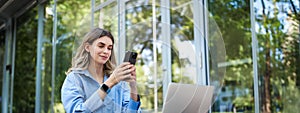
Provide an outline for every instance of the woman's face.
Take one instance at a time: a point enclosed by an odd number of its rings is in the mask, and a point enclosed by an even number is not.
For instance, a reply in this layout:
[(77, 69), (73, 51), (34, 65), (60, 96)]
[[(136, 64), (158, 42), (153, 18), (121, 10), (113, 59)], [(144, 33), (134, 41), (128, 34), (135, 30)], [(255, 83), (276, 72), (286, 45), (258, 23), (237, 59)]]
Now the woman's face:
[(93, 45), (89, 45), (89, 43), (86, 47), (86, 50), (90, 53), (91, 59), (91, 63), (95, 62), (97, 64), (102, 64), (102, 65), (106, 63), (109, 59), (111, 55), (113, 47), (113, 43), (111, 39), (107, 36), (102, 36), (104, 37), (101, 37), (95, 40), (92, 44)]

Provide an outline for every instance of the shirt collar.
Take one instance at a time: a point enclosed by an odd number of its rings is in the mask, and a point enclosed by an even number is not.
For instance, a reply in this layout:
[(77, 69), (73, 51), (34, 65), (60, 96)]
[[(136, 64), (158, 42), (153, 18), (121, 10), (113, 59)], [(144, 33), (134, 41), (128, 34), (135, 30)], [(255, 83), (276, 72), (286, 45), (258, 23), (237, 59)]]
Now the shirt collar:
[[(76, 73), (87, 76), (91, 78), (94, 78), (87, 69), (83, 70), (73, 70), (75, 75), (75, 73)], [(104, 76), (104, 80), (106, 80), (108, 78), (105, 74)]]

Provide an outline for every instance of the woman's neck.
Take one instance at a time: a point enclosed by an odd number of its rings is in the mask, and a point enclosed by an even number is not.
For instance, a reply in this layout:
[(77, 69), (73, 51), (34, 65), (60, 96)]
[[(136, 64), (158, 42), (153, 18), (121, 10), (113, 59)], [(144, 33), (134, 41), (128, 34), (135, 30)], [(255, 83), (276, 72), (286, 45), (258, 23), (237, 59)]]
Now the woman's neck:
[(99, 64), (101, 65), (94, 63), (90, 63), (88, 67), (88, 70), (92, 75), (98, 82), (102, 83), (104, 78), (104, 74), (103, 69), (104, 65)]

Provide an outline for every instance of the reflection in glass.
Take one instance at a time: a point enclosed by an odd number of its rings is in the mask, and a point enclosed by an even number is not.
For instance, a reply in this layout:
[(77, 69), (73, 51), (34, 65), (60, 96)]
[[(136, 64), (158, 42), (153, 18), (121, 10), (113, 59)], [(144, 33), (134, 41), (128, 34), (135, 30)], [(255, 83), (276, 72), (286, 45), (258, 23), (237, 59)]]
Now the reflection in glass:
[(118, 11), (118, 7), (117, 2), (113, 2), (99, 10), (94, 13), (94, 27), (98, 27), (103, 28), (111, 32), (114, 37), (117, 37), (118, 35), (118, 18), (119, 14)]
[(258, 1), (254, 2), (255, 15), (256, 23), (256, 31), (258, 42), (258, 54), (259, 58), (258, 60), (259, 78), (261, 83), (260, 90), (260, 95), (261, 99), (260, 103), (262, 112), (295, 112), (300, 110), (299, 107), (300, 104), (299, 99), (300, 67), (299, 63), (300, 59), (299, 46), (299, 41), (300, 37), (299, 32), (299, 1), (295, 0), (291, 0), (289, 1)]
[[(141, 96), (141, 104), (142, 102), (141, 108), (145, 111), (153, 112), (155, 107), (154, 103), (155, 99), (154, 93), (155, 83), (156, 81), (158, 90), (157, 91), (158, 109), (161, 109), (162, 103), (162, 71), (160, 67), (161, 62), (161, 58), (158, 57), (156, 62), (154, 61), (154, 56), (153, 49), (160, 50), (157, 48), (153, 48), (153, 44), (159, 45), (159, 42), (153, 42), (152, 27), (152, 6), (147, 3), (140, 2), (136, 1), (130, 1), (126, 3), (125, 20), (126, 34), (121, 36), (126, 36), (126, 46), (125, 50), (129, 50), (138, 52), (139, 56), (138, 55), (138, 60), (136, 64), (137, 72), (137, 77), (138, 89)], [(154, 80), (154, 76), (156, 74), (158, 79)], [(156, 67), (157, 73), (154, 73), (154, 68)], [(161, 56), (162, 55), (156, 52), (157, 56)]]
[[(54, 100), (54, 109), (53, 107), (54, 112), (59, 113), (64, 113), (65, 111), (63, 106), (61, 102), (61, 87), (64, 80), (66, 76), (66, 72), (71, 65), (72, 56), (74, 55), (75, 50), (79, 44), (78, 44), (85, 34), (86, 32), (90, 30), (91, 24), (91, 9), (90, 4), (91, 6), (91, 1), (81, 0), (75, 1), (69, 0), (65, 0), (67, 1), (60, 1), (57, 5), (57, 30), (56, 50), (55, 79), (55, 83)], [(45, 32), (49, 31), (50, 33), (48, 35), (52, 33), (52, 29), (53, 24), (46, 22)], [(51, 16), (53, 15), (46, 15), (46, 16), (49, 22), (53, 17)], [(52, 39), (52, 36), (48, 36), (51, 37)]]
[(17, 19), (17, 29), (16, 33), (17, 41), (16, 39), (15, 66), (14, 84), (13, 89), (14, 89), (13, 96), (13, 108), (14, 106), (13, 112), (34, 112), (35, 100), (35, 77), (36, 73), (35, 69), (36, 67), (36, 63), (37, 55), (36, 57), (37, 39), (37, 23), (36, 19), (37, 15), (37, 8), (35, 8), (27, 12)]
[[(217, 98), (212, 109), (213, 112), (254, 112), (254, 108), (253, 83), (252, 55), (251, 49), (252, 51), (251, 40), (251, 34), (250, 27), (251, 29), (250, 18), (250, 5), (249, 1), (222, 1), (208, 0), (208, 11), (209, 19), (214, 19), (219, 29), (224, 40), (225, 47), (226, 53), (226, 62), (221, 62), (216, 65), (210, 65), (210, 73), (211, 79), (219, 80), (216, 75), (222, 75), (221, 71), (215, 70), (219, 68), (222, 69), (222, 67), (226, 68), (226, 72), (224, 77), (223, 86), (220, 90)], [(214, 63), (213, 59), (218, 56), (216, 56), (214, 52), (210, 51), (210, 63)], [(212, 21), (209, 21), (209, 35), (211, 36), (215, 34), (212, 34), (210, 26)], [(219, 49), (214, 45), (210, 45), (210, 49)], [(214, 82), (210, 83), (214, 85)]]
[[(126, 50), (130, 50), (137, 51), (139, 54), (138, 60), (136, 64), (137, 68), (137, 75), (139, 91), (142, 95), (141, 100), (143, 104), (141, 107), (146, 111), (152, 111), (154, 108), (154, 91), (153, 86), (156, 81), (158, 85), (158, 103), (159, 111), (161, 110), (163, 102), (162, 93), (163, 76), (164, 67), (162, 64), (162, 50), (163, 46), (167, 47), (171, 49), (172, 77), (172, 82), (182, 83), (186, 83), (195, 84), (196, 71), (195, 62), (195, 54), (193, 38), (193, 23), (191, 19), (183, 13), (177, 11), (171, 10), (171, 19), (172, 23), (168, 25), (171, 29), (171, 43), (167, 43), (162, 41), (161, 32), (161, 24), (160, 20), (161, 16), (159, 12), (155, 15), (158, 15), (156, 24), (157, 28), (157, 37), (158, 37), (156, 41), (153, 40), (152, 19), (152, 6), (147, 3), (130, 1), (126, 3)], [(154, 61), (154, 57), (153, 49), (156, 49), (157, 60), (158, 61)], [(153, 73), (153, 68), (157, 67), (157, 73)], [(154, 74), (157, 74), (157, 78), (158, 79), (154, 80)], [(185, 14), (190, 14), (189, 9)], [(155, 43), (157, 48), (152, 48)], [(156, 66), (153, 66), (154, 62), (156, 62)], [(159, 9), (155, 10), (159, 11)]]

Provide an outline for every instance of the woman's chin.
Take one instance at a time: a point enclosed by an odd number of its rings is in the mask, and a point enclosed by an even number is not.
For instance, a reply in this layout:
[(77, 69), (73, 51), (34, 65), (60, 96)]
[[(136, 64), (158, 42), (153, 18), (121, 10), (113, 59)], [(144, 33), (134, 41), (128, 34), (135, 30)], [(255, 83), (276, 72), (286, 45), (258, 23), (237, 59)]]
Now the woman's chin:
[(97, 63), (101, 65), (102, 65), (106, 63), (108, 61), (104, 61), (102, 60)]

